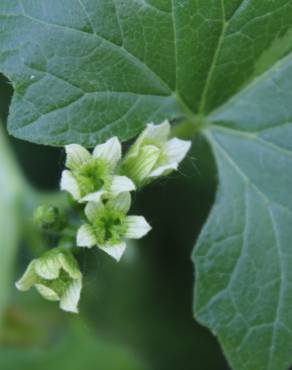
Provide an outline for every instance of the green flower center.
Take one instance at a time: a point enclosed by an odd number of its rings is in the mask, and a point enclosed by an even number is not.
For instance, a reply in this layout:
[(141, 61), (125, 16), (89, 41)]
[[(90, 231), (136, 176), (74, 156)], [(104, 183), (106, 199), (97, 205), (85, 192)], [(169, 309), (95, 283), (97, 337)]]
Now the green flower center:
[(58, 278), (53, 280), (48, 280), (41, 278), (39, 279), (38, 283), (39, 283), (54, 291), (59, 297), (62, 297), (68, 288), (72, 281), (72, 279), (67, 272), (62, 269), (61, 268), (60, 273)]
[(125, 216), (124, 213), (111, 208), (105, 208), (93, 225), (97, 236), (98, 244), (102, 245), (105, 244), (109, 244), (113, 245), (119, 243), (123, 238), (126, 232)]
[(108, 171), (107, 167), (105, 162), (99, 159), (94, 159), (84, 164), (80, 169), (74, 171), (73, 174), (78, 183), (81, 195), (81, 197), (85, 196), (88, 194), (98, 191), (107, 185)]

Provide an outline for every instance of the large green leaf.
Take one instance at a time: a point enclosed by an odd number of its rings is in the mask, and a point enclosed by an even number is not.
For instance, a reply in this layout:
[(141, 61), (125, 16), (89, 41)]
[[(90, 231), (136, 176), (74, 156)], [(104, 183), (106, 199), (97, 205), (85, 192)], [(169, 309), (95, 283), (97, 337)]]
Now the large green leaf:
[(213, 123), (205, 132), (213, 148), (219, 171), (219, 188), (215, 205), (209, 219), (202, 232), (194, 255), (197, 268), (197, 285), (195, 299), (195, 306), (198, 319), (213, 330), (218, 336), (234, 368), (242, 370), (286, 370), (292, 361), (292, 199), (291, 195), (292, 181), (292, 109), (290, 88), (292, 80), (292, 60), (288, 57), (257, 79), (220, 109), (209, 117)]
[(75, 141), (92, 146), (98, 141), (115, 134), (126, 139), (136, 134), (145, 122), (153, 118), (160, 120), (168, 116), (174, 116), (178, 109), (174, 93), (175, 83), (174, 33), (170, 3), (161, 1), (161, 11), (141, 1), (83, 0), (46, 0), (41, 2), (37, 0), (2, 0), (0, 4), (0, 68), (12, 81), (15, 89), (9, 121), (10, 132), (17, 137), (44, 144), (62, 144)]
[(147, 121), (179, 117), (209, 111), (223, 102), (242, 86), (271, 65), (290, 45), (289, 30), (291, 16), (290, 1), (282, 0), (264, 2), (257, 0), (244, 1), (234, 0), (209, 0), (205, 1), (179, 0), (62, 0), (2, 0), (0, 4), (0, 69), (12, 82), (15, 90), (9, 118), (9, 130), (15, 136), (38, 143), (57, 145), (75, 141), (90, 146), (116, 133), (124, 140), (136, 134)]
[(112, 135), (127, 139), (136, 134), (147, 121), (185, 117), (194, 125), (202, 125), (202, 132), (212, 145), (219, 169), (219, 188), (214, 209), (199, 239), (195, 254), (197, 277), (195, 308), (197, 318), (218, 336), (234, 370), (285, 370), (292, 361), (292, 281), (289, 265), (292, 255), (290, 243), (292, 239), (292, 134), (292, 54), (292, 0), (42, 0), (1, 0), (0, 7), (0, 68), (13, 83), (15, 91), (10, 113), (9, 128), (12, 134), (24, 139), (46, 144), (57, 145), (75, 141), (90, 146)]

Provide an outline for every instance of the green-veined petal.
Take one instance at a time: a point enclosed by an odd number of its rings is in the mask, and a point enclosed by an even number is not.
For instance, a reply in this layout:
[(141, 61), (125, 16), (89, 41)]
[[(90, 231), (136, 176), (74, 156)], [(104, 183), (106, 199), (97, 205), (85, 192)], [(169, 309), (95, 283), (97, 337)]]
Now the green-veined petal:
[(138, 185), (142, 184), (146, 180), (153, 169), (158, 159), (160, 154), (160, 150), (156, 146), (152, 145), (146, 145), (141, 148), (138, 155), (134, 157), (130, 156), (125, 159), (124, 166), (124, 170), (125, 174), (129, 177)]
[(169, 163), (175, 162), (180, 163), (185, 157), (191, 146), (191, 141), (189, 141), (181, 140), (177, 138), (173, 138), (166, 143), (164, 149), (164, 154), (165, 154), (167, 158)]
[(103, 203), (91, 202), (90, 202), (86, 205), (85, 209), (85, 213), (88, 220), (93, 223), (95, 220), (95, 219), (99, 217), (100, 213), (104, 210), (104, 206)]
[(58, 258), (58, 253), (56, 253), (56, 250), (51, 250), (43, 255), (43, 256), (35, 260), (35, 270), (37, 274), (37, 275), (46, 280), (52, 280), (58, 278), (60, 271), (61, 265)]
[(82, 277), (79, 277), (79, 278), (72, 281), (62, 296), (60, 300), (60, 308), (65, 311), (67, 312), (78, 313), (78, 303), (80, 299), (80, 297), (82, 286)]
[(73, 197), (75, 200), (79, 200), (80, 198), (80, 192), (78, 184), (76, 180), (71, 172), (67, 170), (64, 170), (62, 173), (60, 186), (61, 188), (61, 190), (69, 192)]
[(118, 262), (120, 260), (126, 249), (126, 243), (124, 242), (119, 243), (114, 245), (105, 244), (107, 245), (100, 245), (99, 248), (101, 249), (112, 257)]
[(108, 201), (107, 206), (115, 209), (116, 210), (125, 214), (127, 214), (130, 208), (131, 204), (131, 196), (129, 192), (125, 192), (121, 193), (117, 196), (113, 198)]
[(119, 140), (117, 137), (113, 137), (105, 142), (104, 144), (100, 144), (96, 146), (93, 152), (93, 157), (96, 158), (100, 158), (104, 160), (108, 163), (113, 167), (115, 167), (119, 160), (121, 159), (122, 153), (121, 145)]
[(117, 176), (113, 176), (112, 183), (110, 189), (110, 193), (113, 193), (111, 194), (116, 195), (123, 192), (128, 192), (136, 190), (136, 187), (132, 180), (125, 176), (119, 176), (115, 175)]
[(37, 290), (42, 297), (50, 301), (59, 301), (60, 298), (56, 292), (46, 286), (42, 284), (36, 284), (34, 285)]
[(16, 282), (16, 286), (18, 290), (22, 291), (26, 291), (28, 290), (37, 282), (38, 278), (38, 277), (35, 271), (35, 260), (33, 260), (28, 266), (22, 277)]
[(88, 194), (79, 200), (80, 203), (91, 202), (100, 202), (103, 195), (107, 193), (106, 192), (105, 190), (99, 190), (99, 191), (92, 193)]
[(131, 239), (139, 239), (146, 235), (151, 229), (151, 227), (144, 217), (140, 216), (127, 216), (125, 222), (127, 226), (127, 231), (125, 237)]
[(165, 176), (178, 169), (178, 164), (177, 162), (173, 162), (173, 163), (168, 164), (157, 167), (156, 169), (149, 174), (149, 177), (155, 178), (156, 177)]
[(83, 224), (79, 229), (77, 233), (77, 246), (80, 247), (87, 247), (89, 248), (95, 246), (97, 243), (97, 239), (94, 230), (92, 226), (88, 224)]
[(69, 276), (73, 279), (77, 279), (80, 278), (81, 274), (79, 267), (77, 262), (71, 253), (65, 252), (60, 252), (58, 255), (59, 262), (61, 265), (63, 270), (67, 272)]
[(72, 144), (65, 146), (66, 156), (66, 167), (72, 170), (74, 170), (80, 168), (81, 166), (92, 158), (91, 155), (85, 148), (78, 144)]
[(152, 123), (149, 123), (146, 127), (146, 129), (142, 132), (141, 137), (142, 135), (144, 140), (145, 139), (154, 140), (154, 141), (162, 144), (166, 142), (170, 134), (170, 130), (171, 128), (170, 124), (168, 120), (166, 120), (160, 124), (156, 125)]

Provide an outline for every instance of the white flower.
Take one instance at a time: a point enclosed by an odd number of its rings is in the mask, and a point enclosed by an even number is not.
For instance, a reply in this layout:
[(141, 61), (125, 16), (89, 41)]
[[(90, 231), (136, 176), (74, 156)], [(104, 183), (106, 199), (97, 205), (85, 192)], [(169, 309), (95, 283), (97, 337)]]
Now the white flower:
[(63, 171), (61, 181), (61, 189), (67, 191), (72, 195), (74, 199), (80, 202), (85, 202), (92, 201), (99, 202), (102, 197), (108, 197), (115, 196), (122, 192), (126, 192), (135, 190), (135, 185), (130, 179), (125, 176), (113, 175), (116, 167), (121, 158), (121, 145), (117, 137), (113, 137), (103, 144), (97, 145), (91, 155), (84, 147), (77, 144), (72, 144), (65, 147), (67, 156), (66, 161), (66, 167), (69, 169)]
[(80, 271), (76, 260), (70, 252), (59, 248), (54, 248), (43, 255), (42, 257), (35, 259), (30, 263), (21, 279), (16, 283), (16, 287), (21, 291), (26, 291), (33, 287), (35, 287), (42, 296), (44, 298), (51, 301), (60, 301), (60, 308), (67, 312), (78, 313), (78, 304), (82, 287), (82, 275)]
[(123, 173), (134, 181), (137, 186), (142, 186), (158, 177), (167, 175), (178, 168), (179, 163), (183, 160), (190, 148), (192, 142), (182, 140), (175, 138), (168, 140), (170, 135), (170, 125), (168, 121), (165, 121), (158, 125), (148, 124), (145, 130), (140, 135), (127, 154), (122, 165)]
[(143, 216), (127, 216), (131, 203), (131, 197), (129, 193), (121, 193), (116, 197), (109, 200), (104, 204), (93, 202), (88, 203), (85, 209), (85, 213), (89, 223), (82, 225), (77, 234), (77, 246), (82, 247), (90, 247), (97, 246), (118, 261), (120, 260), (126, 248), (126, 243), (125, 239), (140, 239), (152, 229)]

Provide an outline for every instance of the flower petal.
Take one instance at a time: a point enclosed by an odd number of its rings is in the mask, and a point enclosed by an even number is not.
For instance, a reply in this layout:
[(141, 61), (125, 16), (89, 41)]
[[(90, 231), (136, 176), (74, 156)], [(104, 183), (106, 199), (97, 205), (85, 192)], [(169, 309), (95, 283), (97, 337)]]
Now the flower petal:
[(126, 248), (126, 243), (124, 242), (122, 242), (114, 245), (110, 245), (108, 244), (99, 246), (100, 250), (101, 249), (112, 257), (113, 257), (118, 263), (124, 253)]
[(176, 163), (172, 163), (165, 165), (161, 166), (157, 168), (153, 171), (150, 173), (149, 177), (154, 177), (165, 176), (169, 174), (173, 171), (178, 169), (178, 163), (174, 162)]
[(26, 291), (28, 290), (37, 282), (38, 278), (38, 277), (35, 271), (35, 260), (33, 260), (28, 266), (25, 272), (21, 278), (21, 279), (17, 281), (15, 285), (16, 285), (17, 289), (21, 291)]
[(117, 196), (116, 197), (111, 199), (107, 202), (107, 206), (111, 207), (117, 210), (118, 211), (122, 212), (125, 214), (127, 214), (130, 208), (131, 204), (131, 196), (129, 192), (124, 192), (122, 193), (121, 193)]
[(66, 161), (66, 167), (72, 170), (80, 168), (81, 166), (92, 158), (90, 153), (83, 147), (81, 145), (75, 144), (72, 144), (65, 146), (66, 154), (67, 154)]
[(177, 138), (173, 138), (166, 143), (164, 148), (164, 152), (167, 157), (169, 162), (175, 162), (180, 163), (185, 157), (191, 146), (191, 141), (187, 141), (178, 139)]
[(78, 303), (80, 299), (81, 290), (82, 288), (82, 277), (79, 278), (74, 280), (73, 280), (66, 290), (60, 301), (60, 308), (65, 311), (67, 312), (78, 313)]
[(136, 188), (136, 187), (132, 180), (125, 176), (113, 176), (112, 183), (110, 189), (110, 194), (111, 192), (114, 196), (120, 194), (118, 193), (134, 191)]
[(61, 265), (58, 258), (58, 253), (55, 253), (56, 250), (52, 250), (46, 253), (41, 257), (36, 260), (35, 261), (35, 270), (37, 274), (37, 275), (46, 280), (52, 280), (58, 278), (60, 273)]
[(140, 216), (127, 216), (125, 222), (127, 226), (127, 231), (125, 237), (131, 239), (139, 239), (146, 235), (151, 229), (151, 227), (145, 219), (144, 217)]
[(134, 181), (137, 185), (141, 185), (146, 180), (153, 169), (159, 157), (160, 153), (160, 149), (153, 145), (144, 145), (140, 150), (137, 156), (130, 156), (125, 160), (124, 165), (124, 173)]
[(76, 200), (80, 199), (80, 192), (78, 184), (76, 180), (71, 172), (67, 170), (65, 170), (62, 172), (61, 181), (61, 185), (60, 183), (61, 190), (69, 192), (73, 197)]
[(74, 279), (80, 278), (81, 274), (78, 264), (74, 257), (70, 252), (66, 251), (58, 254), (59, 263), (61, 264), (63, 270), (66, 271), (71, 278)]
[(146, 129), (142, 132), (141, 137), (143, 134), (143, 139), (148, 139), (153, 140), (162, 144), (166, 142), (170, 134), (170, 130), (171, 128), (170, 124), (168, 120), (164, 120), (161, 124), (156, 125), (152, 123), (149, 123), (146, 127)]
[(51, 289), (42, 284), (35, 284), (35, 287), (41, 296), (46, 299), (50, 301), (57, 301), (61, 298), (56, 294), (58, 293), (55, 292)]
[(90, 202), (86, 205), (85, 210), (85, 214), (89, 221), (93, 223), (95, 220), (95, 219), (99, 217), (101, 211), (103, 211), (104, 207), (103, 203), (91, 202)]
[(83, 224), (79, 229), (77, 233), (77, 246), (80, 247), (87, 247), (89, 248), (96, 245), (97, 243), (97, 239), (94, 230), (92, 226), (88, 224)]
[(92, 202), (99, 202), (101, 201), (101, 197), (107, 192), (104, 190), (99, 190), (99, 191), (92, 193), (89, 194), (85, 196), (79, 200), (79, 203)]
[(117, 163), (121, 158), (122, 154), (122, 150), (120, 142), (118, 138), (117, 137), (113, 137), (107, 141), (103, 144), (100, 144), (96, 146), (93, 152), (93, 157), (96, 158), (100, 158), (104, 160), (109, 163), (112, 167), (115, 167)]

